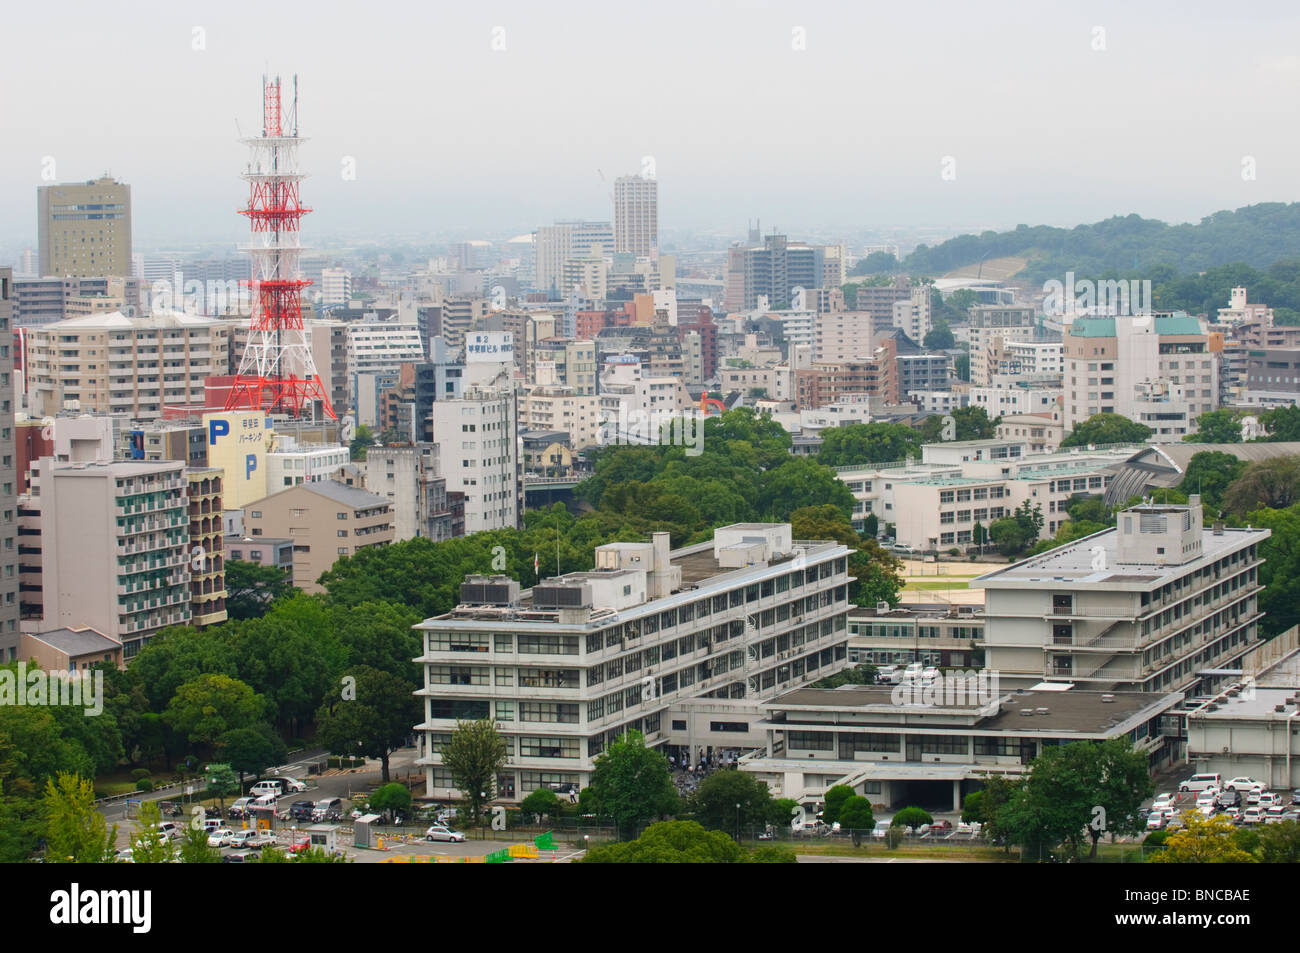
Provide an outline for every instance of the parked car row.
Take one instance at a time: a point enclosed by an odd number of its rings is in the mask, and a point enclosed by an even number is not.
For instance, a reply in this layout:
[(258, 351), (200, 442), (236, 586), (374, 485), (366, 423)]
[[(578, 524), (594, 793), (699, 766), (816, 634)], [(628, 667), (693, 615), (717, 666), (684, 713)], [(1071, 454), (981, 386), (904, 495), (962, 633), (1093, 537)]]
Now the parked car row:
[(931, 685), (938, 679), (939, 669), (934, 666), (927, 666), (918, 662), (913, 662), (904, 667), (897, 665), (886, 665), (879, 668), (876, 675), (876, 680), (878, 684), (901, 685), (914, 685), (918, 684), (924, 687)]
[(1234, 824), (1278, 823), (1283, 821), (1300, 820), (1300, 810), (1293, 809), (1300, 805), (1300, 788), (1292, 793), (1289, 806), (1282, 795), (1267, 790), (1264, 782), (1244, 776), (1234, 777), (1224, 783), (1218, 773), (1201, 773), (1179, 783), (1179, 794), (1196, 794), (1194, 808), (1188, 805), (1178, 806), (1179, 797), (1171, 793), (1162, 793), (1155, 798), (1146, 816), (1147, 830), (1175, 829), (1182, 826), (1182, 813), (1193, 809), (1205, 818), (1221, 813), (1231, 818)]

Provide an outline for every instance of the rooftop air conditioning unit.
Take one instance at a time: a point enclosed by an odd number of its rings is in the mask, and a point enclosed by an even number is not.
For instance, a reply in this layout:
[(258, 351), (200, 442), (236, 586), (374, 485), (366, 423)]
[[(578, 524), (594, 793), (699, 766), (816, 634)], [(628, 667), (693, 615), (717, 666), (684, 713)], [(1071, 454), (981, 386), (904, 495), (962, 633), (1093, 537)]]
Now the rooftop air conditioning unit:
[(883, 612), (888, 612), (890, 609), (890, 604), (886, 601), (878, 601), (876, 604), (876, 610), (878, 613)]
[(1102, 703), (1113, 703), (1115, 699), (1113, 694), (1102, 694), (1101, 699)]

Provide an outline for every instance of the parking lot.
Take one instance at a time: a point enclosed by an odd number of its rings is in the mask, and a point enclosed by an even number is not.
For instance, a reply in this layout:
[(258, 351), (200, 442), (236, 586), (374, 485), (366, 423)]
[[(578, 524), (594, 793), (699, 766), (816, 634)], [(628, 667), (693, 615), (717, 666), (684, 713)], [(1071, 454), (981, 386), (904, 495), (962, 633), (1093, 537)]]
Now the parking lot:
[(1187, 812), (1196, 812), (1203, 817), (1226, 816), (1238, 827), (1300, 820), (1300, 792), (1269, 790), (1263, 782), (1244, 776), (1227, 778), (1217, 775), (1190, 775), (1184, 765), (1182, 770), (1172, 774), (1166, 773), (1157, 779), (1157, 795), (1144, 805), (1142, 817), (1148, 832), (1177, 829), (1185, 825)]

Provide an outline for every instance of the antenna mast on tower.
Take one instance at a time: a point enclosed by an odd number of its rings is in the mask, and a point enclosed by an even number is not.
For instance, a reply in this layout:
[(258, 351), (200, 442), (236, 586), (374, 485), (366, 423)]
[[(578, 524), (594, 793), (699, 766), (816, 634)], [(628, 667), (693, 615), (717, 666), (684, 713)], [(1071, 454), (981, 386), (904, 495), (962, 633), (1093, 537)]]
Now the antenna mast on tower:
[(311, 210), (300, 205), (300, 182), (305, 177), (298, 165), (297, 94), (297, 77), (293, 81), (293, 98), (286, 115), (282, 110), (280, 77), (270, 81), (263, 77), (263, 135), (242, 140), (250, 149), (249, 165), (243, 176), (251, 186), (248, 206), (240, 212), (249, 218), (252, 239), (246, 247), (252, 262), (252, 314), (247, 343), (225, 409), (251, 409), (300, 417), (315, 414), (316, 403), (328, 418), (336, 416), (322, 385), (306, 340), (301, 310), (301, 289), (312, 282), (300, 278), (300, 219)]

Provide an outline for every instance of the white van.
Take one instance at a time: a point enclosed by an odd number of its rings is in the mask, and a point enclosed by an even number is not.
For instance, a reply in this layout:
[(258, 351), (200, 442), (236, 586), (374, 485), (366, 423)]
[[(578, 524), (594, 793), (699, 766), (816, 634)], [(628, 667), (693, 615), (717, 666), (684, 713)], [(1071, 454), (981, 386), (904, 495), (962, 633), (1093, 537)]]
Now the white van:
[(876, 678), (878, 683), (885, 684), (896, 685), (901, 681), (902, 673), (899, 665), (891, 665), (882, 666), (878, 669)]
[(282, 782), (278, 780), (262, 780), (254, 784), (250, 789), (250, 794), (255, 797), (260, 797), (270, 795), (277, 797), (281, 796), (283, 792)]
[(332, 818), (341, 818), (343, 809), (343, 800), (336, 797), (318, 800), (313, 810), (312, 819), (317, 822)]
[(1216, 773), (1204, 773), (1194, 775), (1179, 785), (1179, 792), (1202, 792), (1210, 788), (1221, 789), (1222, 785), (1220, 775)]

